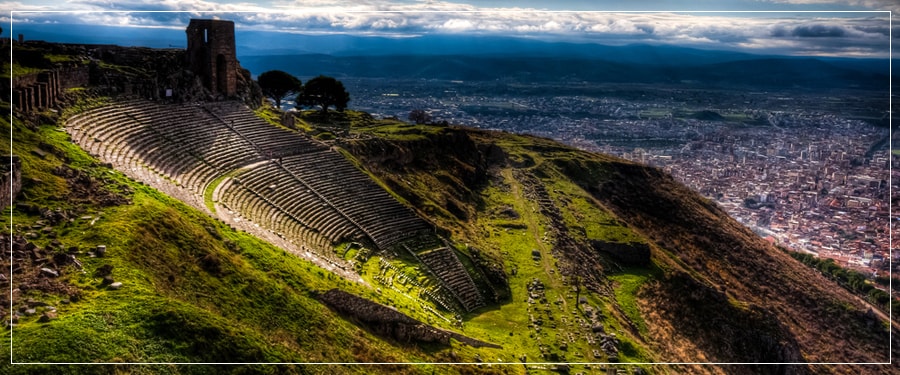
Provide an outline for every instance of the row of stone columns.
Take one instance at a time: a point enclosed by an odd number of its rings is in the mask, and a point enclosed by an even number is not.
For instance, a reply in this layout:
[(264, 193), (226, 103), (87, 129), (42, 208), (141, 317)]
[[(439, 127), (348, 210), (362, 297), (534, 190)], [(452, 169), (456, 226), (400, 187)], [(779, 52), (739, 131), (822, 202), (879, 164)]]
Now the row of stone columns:
[(37, 82), (30, 85), (15, 88), (13, 94), (13, 103), (17, 111), (30, 112), (39, 109), (44, 109), (49, 108), (54, 105), (60, 91), (59, 71), (54, 70), (50, 70), (38, 73)]

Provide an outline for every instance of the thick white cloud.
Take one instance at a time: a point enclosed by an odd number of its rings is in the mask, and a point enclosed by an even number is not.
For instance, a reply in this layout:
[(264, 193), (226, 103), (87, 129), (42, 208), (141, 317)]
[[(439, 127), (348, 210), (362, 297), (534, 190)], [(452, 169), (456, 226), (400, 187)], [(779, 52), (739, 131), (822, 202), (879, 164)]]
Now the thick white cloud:
[[(189, 18), (211, 16), (210, 10), (229, 12), (217, 16), (234, 20), (239, 28), (322, 34), (327, 33), (347, 33), (414, 36), (429, 33), (470, 33), (524, 36), (557, 40), (592, 41), (610, 44), (640, 43), (673, 44), (709, 48), (734, 49), (763, 52), (840, 55), (844, 51), (856, 55), (886, 56), (888, 52), (888, 19), (885, 13), (819, 13), (806, 15), (802, 13), (668, 13), (552, 12), (518, 8), (492, 8), (442, 1), (410, 1), (404, 2), (332, 0), (275, 1), (262, 5), (246, 2), (217, 3), (205, 0), (134, 0), (118, 1), (113, 5), (105, 0), (71, 0), (67, 5), (79, 11), (122, 10), (153, 11), (191, 11), (184, 13), (38, 13), (16, 14), (17, 21), (103, 24), (145, 26), (184, 26)], [(6, 8), (20, 10), (42, 10), (47, 9), (18, 3), (6, 3)], [(840, 3), (873, 4), (880, 0), (847, 0)], [(773, 0), (801, 3), (811, 0)]]
[(776, 4), (789, 4), (808, 5), (831, 6), (843, 6), (858, 7), (867, 10), (876, 10), (891, 11), (895, 13), (900, 12), (900, 2), (893, 0), (765, 0), (765, 2)]

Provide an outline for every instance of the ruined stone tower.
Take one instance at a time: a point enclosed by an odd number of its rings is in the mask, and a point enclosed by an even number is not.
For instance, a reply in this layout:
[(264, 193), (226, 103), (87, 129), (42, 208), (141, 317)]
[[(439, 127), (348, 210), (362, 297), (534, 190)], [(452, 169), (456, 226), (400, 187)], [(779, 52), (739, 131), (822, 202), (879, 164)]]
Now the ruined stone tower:
[(236, 58), (236, 53), (234, 31), (234, 25), (232, 21), (202, 19), (191, 19), (186, 31), (187, 35), (187, 56), (189, 69), (202, 78), (203, 85), (215, 94), (221, 94), (227, 97), (235, 96), (237, 88), (237, 75), (239, 64)]

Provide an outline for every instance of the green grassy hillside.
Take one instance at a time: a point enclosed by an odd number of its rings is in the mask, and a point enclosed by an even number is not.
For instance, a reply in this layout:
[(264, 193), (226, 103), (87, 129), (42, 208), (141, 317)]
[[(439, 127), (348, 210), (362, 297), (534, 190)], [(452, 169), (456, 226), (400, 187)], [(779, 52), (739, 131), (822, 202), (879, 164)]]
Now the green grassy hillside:
[[(607, 156), (582, 152), (542, 138), (444, 126), (410, 125), (349, 111), (323, 118), (311, 113), (303, 114), (301, 130), (327, 140), (400, 201), (411, 206), (445, 235), (476, 284), (491, 298), (487, 305), (468, 314), (456, 313), (424, 300), (423, 291), (435, 282), (410, 255), (390, 256), (341, 243), (336, 254), (354, 261), (363, 283), (348, 281), (231, 227), (106, 167), (71, 143), (52, 112), (2, 125), (13, 134), (14, 142), (1, 151), (21, 156), (24, 190), (3, 218), (5, 244), (13, 243), (13, 255), (3, 257), (4, 276), (12, 282), (12, 311), (1, 311), (15, 322), (2, 343), (16, 362), (81, 362), (106, 364), (93, 366), (7, 365), (8, 373), (62, 372), (81, 373), (529, 373), (602, 371), (623, 362), (616, 369), (634, 373), (891, 373), (891, 367), (783, 366), (652, 366), (652, 362), (793, 362), (826, 361), (879, 362), (887, 359), (887, 328), (864, 310), (865, 306), (831, 282), (758, 239), (714, 206), (657, 170)], [(420, 321), (498, 346), (474, 347), (453, 339), (450, 345), (416, 344), (379, 336), (330, 310), (314, 298), (321, 292), (335, 287), (389, 306)], [(352, 363), (316, 365), (115, 365), (144, 362), (187, 363), (253, 362), (268, 363)], [(361, 363), (463, 362), (471, 365), (357, 365)], [(261, 117), (276, 118), (269, 110), (259, 110)], [(86, 102), (62, 110), (63, 117)]]
[[(620, 341), (618, 360), (636, 362), (697, 362), (794, 363), (842, 361), (868, 363), (888, 361), (889, 334), (886, 323), (865, 312), (869, 308), (837, 285), (792, 259), (728, 217), (722, 210), (658, 170), (611, 157), (578, 151), (541, 138), (451, 127), (406, 125), (388, 121), (367, 121), (351, 128), (356, 138), (339, 142), (390, 188), (444, 228), (487, 269), (497, 271), (493, 280), (509, 285), (510, 299), (467, 320), (464, 331), (498, 340), (507, 333), (506, 343), (531, 358), (561, 358), (573, 362), (607, 360), (605, 353), (595, 360), (590, 342), (566, 339), (585, 331), (579, 324), (592, 317)], [(831, 366), (759, 366), (729, 366), (726, 373), (841, 372), (891, 373), (890, 366), (849, 367)], [(718, 367), (655, 366), (652, 371), (720, 372)], [(546, 286), (544, 296), (549, 303), (529, 303), (535, 278)], [(545, 322), (536, 330), (535, 317)]]
[[(38, 256), (15, 262), (12, 278), (14, 325), (0, 343), (9, 353), (11, 339), (13, 362), (80, 362), (91, 363), (148, 362), (173, 363), (265, 362), (435, 362), (435, 353), (373, 336), (333, 313), (313, 298), (314, 292), (337, 287), (359, 295), (373, 297), (375, 290), (340, 278), (264, 242), (240, 232), (146, 186), (140, 185), (101, 165), (69, 142), (56, 124), (25, 122), (15, 118), (11, 124), (5, 119), (0, 120), (5, 134), (11, 130), (15, 141), (0, 152), (22, 156), (24, 188), (12, 209), (8, 208), (2, 219), (4, 236), (22, 238), (35, 245)], [(430, 372), (430, 366), (232, 366), (221, 368), (202, 366), (178, 366), (107, 365), (101, 366), (66, 366), (67, 373), (219, 373), (223, 371), (274, 373), (312, 373)], [(24, 374), (60, 370), (59, 366), (6, 365), (3, 373)], [(46, 277), (38, 270), (43, 267), (57, 270), (59, 277)], [(4, 275), (9, 279), (9, 253), (4, 252)], [(106, 245), (107, 252), (101, 257), (94, 254), (98, 245)], [(80, 265), (64, 260), (69, 253)], [(109, 285), (110, 281), (122, 284), (118, 290)], [(6, 321), (11, 317), (5, 307), (2, 312)], [(45, 311), (51, 319), (42, 321)]]

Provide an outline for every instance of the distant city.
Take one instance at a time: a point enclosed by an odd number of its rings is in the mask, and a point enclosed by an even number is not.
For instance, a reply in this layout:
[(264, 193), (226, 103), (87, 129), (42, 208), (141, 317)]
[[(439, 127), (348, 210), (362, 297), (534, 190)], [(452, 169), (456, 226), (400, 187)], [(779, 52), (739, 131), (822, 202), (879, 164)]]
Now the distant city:
[(536, 84), (426, 80), (348, 79), (344, 81), (352, 95), (351, 107), (382, 117), (396, 117), (407, 121), (410, 110), (419, 109), (429, 113), (433, 121), (549, 137), (586, 150), (601, 152), (662, 168), (687, 185), (719, 204), (733, 217), (767, 239), (786, 248), (832, 259), (843, 266), (876, 275), (887, 276), (889, 251), (889, 131), (887, 125), (887, 95), (878, 92), (850, 91), (813, 92), (809, 91), (775, 92), (641, 85), (600, 85), (584, 83)]

